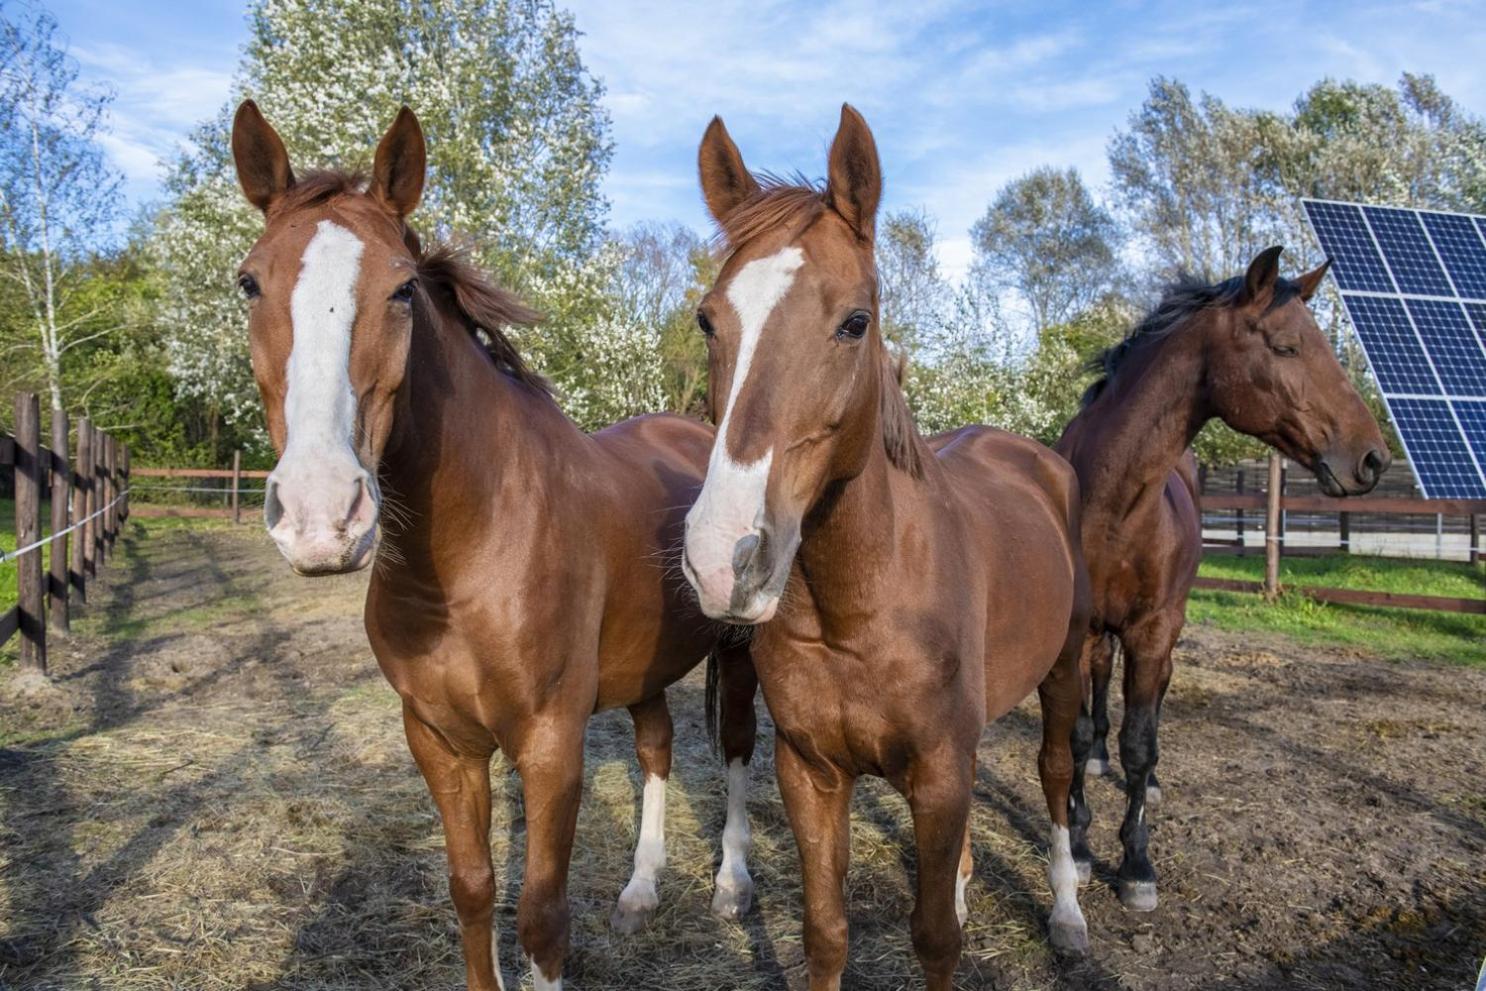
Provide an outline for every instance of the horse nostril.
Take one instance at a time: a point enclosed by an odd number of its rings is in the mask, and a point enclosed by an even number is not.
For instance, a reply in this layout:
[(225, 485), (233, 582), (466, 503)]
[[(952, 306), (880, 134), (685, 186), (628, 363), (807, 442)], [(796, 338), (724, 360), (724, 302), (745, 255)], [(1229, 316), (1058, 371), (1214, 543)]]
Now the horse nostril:
[(1360, 480), (1366, 483), (1374, 482), (1387, 468), (1390, 460), (1387, 453), (1378, 449), (1372, 449), (1364, 457), (1359, 474)]
[(270, 530), (274, 529), (283, 517), (284, 510), (282, 502), (278, 495), (278, 481), (270, 478), (266, 484), (264, 510), (266, 526)]
[(748, 568), (756, 555), (760, 545), (760, 538), (758, 534), (748, 534), (738, 540), (735, 546), (732, 561), (732, 566), (735, 577), (741, 577)]

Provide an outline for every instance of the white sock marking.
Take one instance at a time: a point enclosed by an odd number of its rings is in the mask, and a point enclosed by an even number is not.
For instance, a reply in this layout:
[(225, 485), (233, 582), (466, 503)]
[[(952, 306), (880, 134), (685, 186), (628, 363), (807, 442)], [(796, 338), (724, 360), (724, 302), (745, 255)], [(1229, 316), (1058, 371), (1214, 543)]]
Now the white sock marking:
[(659, 872), (666, 864), (664, 833), (666, 801), (666, 780), (656, 775), (648, 775), (643, 790), (640, 835), (635, 849), (633, 875), (619, 898), (620, 909), (631, 912), (649, 912), (658, 906), (658, 895), (655, 883)]
[(1087, 928), (1077, 901), (1078, 880), (1077, 868), (1071, 854), (1070, 832), (1066, 827), (1054, 824), (1051, 829), (1049, 856), (1049, 881), (1053, 892), (1054, 902), (1051, 919), (1053, 924), (1077, 928)]
[(540, 968), (532, 962), (533, 991), (562, 991), (562, 978), (560, 972), (556, 978), (549, 979), (544, 976)]
[(728, 776), (727, 816), (722, 839), (723, 855), (715, 883), (720, 896), (733, 899), (745, 892), (751, 898), (752, 880), (747, 867), (747, 856), (751, 846), (751, 830), (747, 814), (748, 769), (741, 759), (735, 758), (729, 763)]

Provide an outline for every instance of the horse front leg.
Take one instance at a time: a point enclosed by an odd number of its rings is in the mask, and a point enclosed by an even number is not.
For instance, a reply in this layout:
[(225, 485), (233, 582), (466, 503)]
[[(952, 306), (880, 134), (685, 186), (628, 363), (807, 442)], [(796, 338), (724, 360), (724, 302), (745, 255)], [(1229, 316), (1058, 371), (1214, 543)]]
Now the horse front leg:
[(1125, 649), (1125, 711), (1120, 734), (1120, 756), (1126, 779), (1127, 810), (1119, 833), (1125, 851), (1118, 872), (1120, 900), (1131, 911), (1151, 911), (1157, 907), (1157, 877), (1148, 855), (1149, 834), (1146, 811), (1148, 788), (1159, 757), (1157, 735), (1161, 705), (1172, 674), (1171, 654), (1181, 625), (1158, 616), (1120, 635)]
[(424, 723), (405, 705), (403, 710), (405, 731), (410, 749), (439, 810), (446, 841), (450, 889), (460, 927), (469, 991), (504, 991), (493, 942), (492, 921), (496, 889), (489, 842), (491, 815), (489, 756), (482, 759), (461, 757), (450, 750), (442, 737)]
[(751, 845), (751, 833), (747, 810), (749, 767), (755, 748), (757, 729), (755, 703), (758, 681), (747, 646), (719, 647), (716, 662), (719, 666), (721, 722), (720, 737), (727, 770), (727, 797), (726, 820), (722, 838), (722, 859), (716, 876), (712, 910), (718, 917), (737, 920), (751, 907), (754, 885), (747, 864), (747, 858)]
[(621, 933), (630, 934), (642, 929), (658, 907), (657, 876), (666, 863), (665, 838), (666, 789), (672, 761), (673, 724), (664, 693), (629, 707), (635, 730), (636, 751), (643, 777), (641, 824), (635, 851), (632, 877), (621, 894), (611, 917), (611, 926)]
[(838, 770), (813, 767), (784, 739), (776, 735), (776, 771), (782, 796), (801, 859), (804, 893), (803, 930), (809, 991), (839, 991), (847, 954), (848, 932), (843, 886), (849, 857), (849, 810), (855, 780)]
[(586, 711), (536, 715), (523, 733), (512, 755), (522, 781), (527, 826), (525, 875), (517, 915), (518, 935), (525, 954), (532, 963), (533, 991), (561, 991), (562, 969), (568, 945), (570, 914), (567, 892), (570, 861), (582, 789)]
[(926, 991), (950, 991), (961, 951), (962, 933), (955, 903), (969, 820), (974, 753), (966, 755), (943, 751), (919, 760), (910, 768), (906, 796), (912, 813), (917, 854), (916, 901), (910, 919), (912, 942), (924, 972)]

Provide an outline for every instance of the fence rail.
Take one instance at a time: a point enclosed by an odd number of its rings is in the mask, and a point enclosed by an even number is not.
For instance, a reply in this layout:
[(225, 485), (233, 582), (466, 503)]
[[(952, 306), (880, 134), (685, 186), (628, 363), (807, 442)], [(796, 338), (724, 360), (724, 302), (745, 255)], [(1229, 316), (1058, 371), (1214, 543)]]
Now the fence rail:
[[(16, 549), (0, 556), (17, 569), (17, 603), (0, 615), (0, 646), (19, 633), (21, 668), (46, 675), (47, 627), (62, 631), (70, 629), (70, 601), (85, 602), (88, 583), (113, 555), (121, 524), (129, 518), (130, 456), (128, 446), (93, 426), (85, 416), (76, 423), (76, 458), (69, 458), (69, 430), (66, 412), (52, 410), (51, 446), (41, 444), (39, 403), (35, 393), (19, 393), (15, 402), (15, 435), (0, 435), (0, 468), (11, 468), (14, 480)], [(50, 497), (49, 534), (42, 536), (42, 493)], [(42, 569), (42, 550), (50, 550), (50, 567)]]
[[(1204, 515), (1216, 511), (1236, 511), (1234, 539), (1204, 538), (1204, 553), (1247, 553), (1250, 549), (1245, 539), (1245, 511), (1264, 511), (1265, 578), (1263, 582), (1198, 577), (1195, 587), (1214, 590), (1256, 592), (1272, 600), (1280, 594), (1279, 563), (1282, 556), (1349, 552), (1351, 545), (1350, 519), (1360, 514), (1466, 517), (1467, 558), (1472, 565), (1481, 559), (1480, 518), (1486, 514), (1486, 500), (1429, 499), (1401, 496), (1361, 496), (1342, 499), (1319, 495), (1286, 495), (1284, 458), (1271, 453), (1267, 466), (1267, 482), (1264, 492), (1245, 492), (1244, 473), (1237, 474), (1234, 493), (1200, 493), (1200, 509)], [(1412, 595), (1365, 590), (1314, 586), (1293, 586), (1288, 590), (1320, 602), (1486, 614), (1486, 591), (1478, 598)], [(1338, 514), (1337, 544), (1331, 547), (1287, 544), (1285, 530), (1287, 512), (1314, 514)], [(1206, 489), (1207, 472), (1200, 475), (1200, 488)]]

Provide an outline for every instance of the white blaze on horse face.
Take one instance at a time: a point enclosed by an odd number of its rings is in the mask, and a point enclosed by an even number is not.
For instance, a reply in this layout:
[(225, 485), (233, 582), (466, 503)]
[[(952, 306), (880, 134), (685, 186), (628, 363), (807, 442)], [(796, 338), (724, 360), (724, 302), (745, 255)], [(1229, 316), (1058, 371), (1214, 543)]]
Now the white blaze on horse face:
[[(748, 263), (736, 274), (724, 294), (738, 316), (740, 327), (739, 348), (731, 385), (719, 424), (702, 491), (687, 517), (686, 552), (684, 560), (705, 612), (717, 618), (730, 611), (734, 583), (733, 554), (739, 539), (758, 532), (764, 517), (766, 487), (772, 462), (773, 448), (751, 463), (737, 463), (728, 450), (731, 415), (746, 384), (762, 332), (775, 308), (788, 292), (804, 259), (803, 250), (791, 245), (774, 254)], [(772, 602), (764, 607), (772, 614)]]
[(356, 290), (364, 244), (350, 231), (326, 219), (321, 221), (303, 253), (299, 277), (291, 295), (292, 347), (287, 361), (284, 412), (286, 439), (284, 452), (268, 481), (271, 495), (266, 508), (270, 532), (284, 554), (298, 570), (309, 572), (343, 570), (364, 561), (377, 515), (371, 480), (353, 449), (357, 403), (349, 372), (352, 329), (356, 318)]

